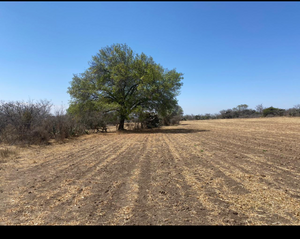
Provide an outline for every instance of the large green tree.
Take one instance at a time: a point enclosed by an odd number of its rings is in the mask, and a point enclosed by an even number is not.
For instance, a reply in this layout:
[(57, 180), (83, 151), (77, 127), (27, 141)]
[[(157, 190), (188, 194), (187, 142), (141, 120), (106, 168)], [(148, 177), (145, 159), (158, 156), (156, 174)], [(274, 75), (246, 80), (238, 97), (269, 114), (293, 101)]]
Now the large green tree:
[(125, 44), (113, 44), (113, 45), (102, 48), (97, 55), (93, 56), (91, 62), (89, 62), (90, 67), (83, 73), (74, 75), (70, 87), (67, 88), (71, 98), (70, 106), (68, 112), (75, 114), (84, 111), (88, 111), (92, 110), (105, 112), (114, 111), (118, 114), (119, 122), (119, 130), (124, 129), (124, 122), (132, 112), (144, 110), (155, 111), (163, 115), (167, 114), (168, 111), (177, 105), (177, 96), (182, 85), (183, 73), (178, 73), (175, 69), (171, 70), (164, 69), (161, 65), (154, 62), (152, 57), (148, 57), (143, 53), (139, 54), (135, 54), (132, 49)]

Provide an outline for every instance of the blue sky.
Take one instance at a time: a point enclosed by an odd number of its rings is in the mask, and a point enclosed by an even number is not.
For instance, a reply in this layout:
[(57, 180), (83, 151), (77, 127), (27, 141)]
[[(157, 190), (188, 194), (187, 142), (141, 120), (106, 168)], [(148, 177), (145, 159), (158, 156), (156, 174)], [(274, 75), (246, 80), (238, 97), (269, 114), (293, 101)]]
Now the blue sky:
[(183, 86), (177, 100), (186, 114), (194, 114), (217, 113), (221, 110), (235, 107), (240, 104), (248, 104), (251, 109), (262, 103), (264, 107), (272, 106), (282, 108), (289, 108), (300, 103), (300, 2), (0, 2), (0, 100), (32, 100), (47, 99), (57, 106), (64, 104), (66, 108), (70, 99), (67, 89), (74, 74), (83, 72), (89, 67), (88, 62), (101, 48), (114, 43), (127, 43), (137, 54), (142, 52), (153, 57), (154, 61), (169, 69), (175, 69), (184, 74)]

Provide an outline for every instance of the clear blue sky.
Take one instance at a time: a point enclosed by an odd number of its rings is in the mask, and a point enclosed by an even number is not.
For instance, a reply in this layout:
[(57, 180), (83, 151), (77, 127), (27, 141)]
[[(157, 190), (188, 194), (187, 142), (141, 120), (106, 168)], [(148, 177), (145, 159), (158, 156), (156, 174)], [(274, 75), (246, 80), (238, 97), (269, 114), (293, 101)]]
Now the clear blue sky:
[(194, 114), (217, 113), (221, 110), (235, 107), (240, 104), (248, 104), (251, 109), (261, 103), (266, 107), (272, 106), (282, 108), (289, 108), (300, 103), (300, 2), (0, 2), (0, 100), (30, 100), (49, 99), (55, 105), (64, 104), (66, 108), (70, 99), (67, 89), (74, 74), (81, 73), (89, 67), (88, 62), (101, 48), (114, 43), (126, 43), (137, 53), (143, 52), (168, 69), (175, 69), (184, 74), (183, 86), (178, 100), (185, 114)]

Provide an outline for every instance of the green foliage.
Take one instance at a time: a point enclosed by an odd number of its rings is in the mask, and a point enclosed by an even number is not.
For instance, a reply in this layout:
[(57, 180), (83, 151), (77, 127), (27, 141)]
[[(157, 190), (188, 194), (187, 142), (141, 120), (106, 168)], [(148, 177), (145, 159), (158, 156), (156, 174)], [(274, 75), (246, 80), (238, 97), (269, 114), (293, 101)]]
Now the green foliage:
[(141, 116), (139, 118), (143, 125), (148, 128), (154, 128), (159, 127), (160, 121), (160, 120), (157, 114), (156, 114), (152, 112), (143, 112), (143, 113), (139, 115)]
[(68, 89), (71, 99), (70, 107), (67, 111), (74, 114), (79, 114), (84, 111), (117, 112), (120, 123), (119, 129), (124, 129), (124, 121), (128, 119), (129, 115), (133, 112), (139, 109), (158, 112), (164, 116), (177, 104), (176, 96), (178, 95), (181, 86), (182, 73), (178, 73), (175, 69), (169, 71), (154, 62), (152, 57), (148, 57), (144, 53), (136, 54), (125, 44), (113, 44), (113, 45), (102, 48), (97, 55), (93, 56), (88, 69), (83, 74), (74, 75), (71, 85)]
[(267, 108), (263, 110), (263, 115), (264, 117), (269, 116), (283, 116), (285, 110), (284, 109), (276, 108), (275, 108), (271, 106), (272, 107)]

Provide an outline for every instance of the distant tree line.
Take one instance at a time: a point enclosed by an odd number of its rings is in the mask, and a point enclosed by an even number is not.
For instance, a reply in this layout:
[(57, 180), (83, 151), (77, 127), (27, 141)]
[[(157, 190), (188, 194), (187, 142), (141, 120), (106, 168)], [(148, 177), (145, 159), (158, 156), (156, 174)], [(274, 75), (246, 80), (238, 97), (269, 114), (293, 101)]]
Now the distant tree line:
[[(26, 102), (14, 101), (8, 102), (0, 101), (0, 142), (11, 144), (47, 144), (51, 138), (57, 141), (62, 141), (66, 138), (68, 138), (99, 131), (106, 132), (108, 125), (118, 125), (120, 121), (120, 116), (117, 111), (100, 111), (84, 108), (75, 114), (69, 108), (65, 110), (62, 108), (51, 113), (52, 104), (46, 100), (41, 100), (36, 102)], [(168, 109), (162, 114), (156, 111), (143, 110), (135, 111), (128, 115), (126, 122), (135, 126), (130, 129), (136, 130), (171, 125), (178, 125), (181, 120), (197, 120), (220, 119), (243, 118), (273, 117), (276, 116), (288, 116), (293, 117), (300, 116), (300, 104), (288, 109), (283, 109), (272, 107), (264, 108), (262, 104), (256, 106), (255, 109), (249, 109), (247, 104), (241, 104), (231, 109), (221, 110), (218, 114), (190, 115), (183, 115), (183, 110), (177, 103), (173, 107)]]
[(222, 110), (218, 113), (214, 114), (201, 114), (195, 115), (191, 114), (189, 115), (187, 114), (183, 116), (183, 120), (197, 120), (220, 119), (243, 118), (254, 118), (265, 117), (284, 116), (295, 117), (300, 116), (300, 104), (296, 105), (292, 108), (286, 109), (282, 109), (273, 107), (273, 106), (266, 108), (261, 104), (257, 105), (254, 109), (250, 109), (247, 104), (241, 104), (231, 109), (226, 109)]

